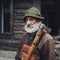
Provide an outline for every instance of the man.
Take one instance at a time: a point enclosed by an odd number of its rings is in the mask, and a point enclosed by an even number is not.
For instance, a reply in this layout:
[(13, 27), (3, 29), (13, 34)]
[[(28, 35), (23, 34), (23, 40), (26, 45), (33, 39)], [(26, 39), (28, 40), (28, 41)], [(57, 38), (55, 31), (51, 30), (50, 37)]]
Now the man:
[[(40, 37), (39, 40), (39, 41), (36, 46), (33, 52), (32, 56), (32, 58), (34, 53), (34, 57), (36, 55), (40, 56), (36, 59), (36, 58), (31, 59), (33, 58), (29, 59), (32, 60), (54, 60), (54, 43), (53, 39), (49, 33), (50, 31), (51, 30), (40, 21), (45, 18), (41, 16), (39, 9), (38, 9), (34, 7), (33, 7), (29, 9), (28, 9), (25, 14), (24, 19), (25, 23), (26, 23), (25, 27), (24, 27), (26, 32), (23, 37), (21, 41), (21, 44), (19, 50), (18, 49), (17, 54), (15, 58), (17, 60), (24, 60), (20, 58), (22, 57), (21, 54), (22, 56), (21, 50), (24, 44), (29, 45), (27, 46), (31, 46), (33, 42), (37, 32), (41, 27), (42, 26), (44, 26), (44, 28), (43, 32)], [(43, 44), (40, 50), (40, 47), (41, 43), (39, 42), (43, 41), (44, 43)], [(45, 43), (44, 41), (45, 39), (46, 40)], [(23, 52), (25, 50), (24, 48)], [(23, 59), (25, 60), (25, 58)], [(24, 54), (23, 53), (23, 55), (24, 55)]]

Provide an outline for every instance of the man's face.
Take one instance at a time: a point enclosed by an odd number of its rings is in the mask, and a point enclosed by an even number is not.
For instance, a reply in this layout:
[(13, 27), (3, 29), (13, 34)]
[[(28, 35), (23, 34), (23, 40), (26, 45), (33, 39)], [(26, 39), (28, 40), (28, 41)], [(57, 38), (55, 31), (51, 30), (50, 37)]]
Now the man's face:
[(29, 26), (34, 24), (38, 21), (34, 18), (32, 17), (27, 17), (25, 20), (26, 24)]
[(28, 33), (32, 33), (38, 30), (40, 25), (40, 20), (39, 22), (36, 18), (30, 17), (26, 17), (25, 21), (26, 23), (25, 27), (25, 31), (30, 32)]

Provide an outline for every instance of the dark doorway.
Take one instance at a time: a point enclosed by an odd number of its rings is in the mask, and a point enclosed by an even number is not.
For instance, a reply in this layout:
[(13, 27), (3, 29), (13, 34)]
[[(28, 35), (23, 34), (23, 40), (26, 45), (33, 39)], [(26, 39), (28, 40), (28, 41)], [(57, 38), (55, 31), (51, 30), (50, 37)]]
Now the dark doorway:
[(7, 0), (3, 2), (4, 4), (4, 32), (10, 32), (10, 2), (11, 1)]
[(41, 2), (42, 14), (44, 17), (45, 15), (45, 20), (44, 21), (46, 25), (47, 25), (52, 29), (51, 34), (54, 35), (58, 35), (59, 34), (60, 26), (60, 20), (59, 22), (60, 18), (60, 1), (58, 0), (41, 0), (42, 4)]
[(1, 19), (2, 15), (1, 17), (2, 11), (2, 2), (0, 0), (0, 34), (1, 32)]
[(3, 33), (10, 32), (10, 0), (0, 0), (0, 33)]

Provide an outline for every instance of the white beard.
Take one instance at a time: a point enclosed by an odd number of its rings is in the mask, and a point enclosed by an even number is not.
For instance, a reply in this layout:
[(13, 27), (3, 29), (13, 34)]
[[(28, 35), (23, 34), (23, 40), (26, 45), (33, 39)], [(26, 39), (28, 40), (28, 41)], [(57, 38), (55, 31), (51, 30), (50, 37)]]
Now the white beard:
[(28, 25), (25, 25), (25, 31), (29, 33), (32, 33), (37, 31), (40, 27), (42, 23), (41, 22), (37, 22), (39, 23), (36, 23), (32, 25), (31, 24), (32, 28), (28, 27)]

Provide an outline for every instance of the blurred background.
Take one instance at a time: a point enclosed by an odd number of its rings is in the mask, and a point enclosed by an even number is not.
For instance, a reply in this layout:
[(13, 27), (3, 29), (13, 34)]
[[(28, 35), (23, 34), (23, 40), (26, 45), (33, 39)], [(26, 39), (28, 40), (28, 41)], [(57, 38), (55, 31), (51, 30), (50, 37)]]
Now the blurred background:
[(24, 13), (28, 8), (33, 7), (37, 7), (40, 11), (42, 16), (46, 17), (45, 18), (45, 19), (41, 21), (45, 24), (46, 24), (46, 26), (50, 27), (52, 30), (50, 34), (53, 36), (55, 43), (55, 47), (57, 51), (56, 56), (57, 54), (57, 56), (56, 60), (60, 60), (60, 1), (58, 0), (0, 0), (0, 56), (3, 57), (1, 56), (5, 57), (9, 57), (14, 58), (17, 50), (19, 46), (21, 43), (20, 41), (22, 36), (23, 35), (25, 31), (24, 30), (24, 26), (25, 24), (23, 20)]

